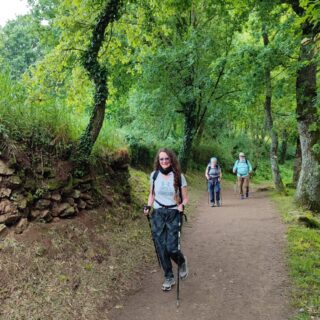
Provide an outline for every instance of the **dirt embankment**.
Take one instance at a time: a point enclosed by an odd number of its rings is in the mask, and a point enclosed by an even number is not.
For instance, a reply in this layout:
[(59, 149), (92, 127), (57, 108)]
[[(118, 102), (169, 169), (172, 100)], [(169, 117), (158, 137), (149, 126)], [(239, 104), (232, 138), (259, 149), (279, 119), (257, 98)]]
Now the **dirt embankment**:
[(128, 170), (129, 164), (129, 157), (126, 151), (119, 151), (98, 160), (95, 165), (89, 166), (86, 174), (78, 178), (74, 175), (75, 170), (73, 162), (47, 150), (32, 150), (23, 145), (18, 147), (3, 150), (0, 154), (0, 229), (2, 233), (6, 233), (8, 227), (15, 226), (16, 233), (22, 233), (28, 226), (29, 222), (36, 221), (51, 222), (66, 218), (71, 218), (86, 210), (90, 210), (102, 204), (112, 206), (116, 196), (121, 197), (124, 202), (130, 202), (130, 187), (128, 181), (129, 174)]
[(0, 165), (0, 189), (2, 193), (0, 202), (3, 231), (0, 235), (0, 319), (46, 319), (87, 320), (104, 319), (103, 315), (112, 307), (114, 302), (139, 283), (140, 275), (137, 271), (144, 265), (150, 265), (151, 249), (148, 230), (141, 227), (141, 210), (142, 204), (139, 193), (145, 194), (147, 177), (143, 175), (130, 177), (128, 165), (129, 159), (126, 151), (120, 151), (99, 160), (82, 179), (72, 177), (72, 164), (67, 160), (47, 152), (32, 154), (19, 148), (14, 155), (2, 151)]

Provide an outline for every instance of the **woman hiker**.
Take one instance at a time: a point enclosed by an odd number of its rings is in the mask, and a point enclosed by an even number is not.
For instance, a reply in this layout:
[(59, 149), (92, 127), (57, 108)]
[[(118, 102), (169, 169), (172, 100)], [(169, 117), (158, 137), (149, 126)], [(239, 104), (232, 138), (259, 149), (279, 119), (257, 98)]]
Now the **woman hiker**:
[(220, 192), (221, 188), (220, 183), (222, 176), (221, 168), (220, 167), (217, 162), (217, 158), (213, 157), (210, 160), (210, 162), (206, 168), (205, 175), (206, 178), (208, 182), (208, 189), (210, 200), (210, 205), (211, 207), (220, 206)]
[(174, 152), (166, 148), (162, 148), (158, 152), (155, 159), (154, 170), (151, 174), (150, 179), (150, 192), (148, 200), (148, 204), (144, 209), (144, 214), (149, 215), (152, 205), (154, 209), (151, 216), (152, 228), (152, 232), (156, 244), (157, 250), (164, 273), (164, 281), (162, 287), (162, 291), (169, 291), (175, 283), (171, 259), (180, 266), (180, 279), (185, 280), (188, 275), (187, 259), (178, 248), (178, 242), (179, 224), (182, 220), (184, 207), (188, 202), (187, 191), (187, 183), (185, 177), (181, 174), (180, 165)]

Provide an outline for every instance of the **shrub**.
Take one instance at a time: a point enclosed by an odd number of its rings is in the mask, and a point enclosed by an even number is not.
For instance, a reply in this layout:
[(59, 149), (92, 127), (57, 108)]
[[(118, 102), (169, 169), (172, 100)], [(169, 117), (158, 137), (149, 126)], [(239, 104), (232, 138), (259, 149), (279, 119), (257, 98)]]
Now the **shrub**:
[(138, 168), (152, 168), (154, 157), (156, 153), (157, 149), (155, 145), (149, 145), (138, 139), (131, 136), (128, 140), (130, 153), (131, 157), (131, 165)]

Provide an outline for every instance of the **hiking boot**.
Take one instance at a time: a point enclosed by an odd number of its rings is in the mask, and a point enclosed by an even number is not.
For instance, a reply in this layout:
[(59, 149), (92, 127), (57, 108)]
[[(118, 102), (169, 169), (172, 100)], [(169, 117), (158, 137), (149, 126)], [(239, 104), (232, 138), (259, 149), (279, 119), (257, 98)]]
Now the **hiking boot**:
[(242, 196), (241, 194), (240, 198), (241, 200), (245, 199), (243, 194)]
[(185, 255), (184, 257), (185, 261), (180, 267), (179, 274), (181, 280), (185, 280), (188, 276), (189, 272), (187, 263), (187, 259)]
[(215, 203), (213, 202), (211, 202), (210, 205), (211, 207), (215, 207)]
[(249, 193), (246, 193), (246, 198), (249, 198)]
[(173, 285), (175, 285), (175, 279), (173, 278), (166, 278), (163, 284), (162, 285), (162, 290), (165, 291), (170, 291)]
[(221, 205), (221, 201), (217, 201), (217, 207), (220, 207)]

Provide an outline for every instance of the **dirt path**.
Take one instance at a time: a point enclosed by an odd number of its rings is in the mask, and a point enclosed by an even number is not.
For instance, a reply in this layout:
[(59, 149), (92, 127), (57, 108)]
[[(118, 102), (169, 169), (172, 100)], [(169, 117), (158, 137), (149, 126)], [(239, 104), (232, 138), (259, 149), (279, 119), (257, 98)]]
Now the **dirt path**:
[(165, 293), (161, 291), (162, 273), (159, 269), (151, 270), (145, 276), (142, 289), (131, 296), (124, 302), (123, 307), (111, 310), (108, 317), (113, 320), (214, 320), (285, 320), (289, 318), (291, 312), (288, 301), (288, 289), (289, 283), (285, 261), (285, 226), (281, 223), (280, 218), (265, 193), (254, 193), (249, 200), (239, 200), (231, 190), (224, 192), (223, 207), (219, 208), (210, 208), (207, 203), (205, 195), (194, 220), (185, 226), (182, 245), (190, 266), (190, 277), (181, 284), (181, 306), (177, 310), (175, 302), (176, 290)]

